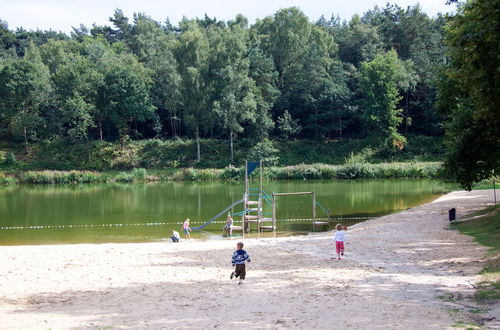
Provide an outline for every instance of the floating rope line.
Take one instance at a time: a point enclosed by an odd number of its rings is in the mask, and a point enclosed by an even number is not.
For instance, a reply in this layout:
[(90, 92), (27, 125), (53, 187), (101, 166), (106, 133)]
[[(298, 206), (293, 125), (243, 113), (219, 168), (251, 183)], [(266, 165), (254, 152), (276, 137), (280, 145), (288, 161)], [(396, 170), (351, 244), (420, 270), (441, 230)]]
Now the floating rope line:
[[(15, 230), (38, 229), (52, 229), (75, 228), (87, 228), (110, 227), (125, 227), (148, 226), (182, 225), (184, 222), (146, 222), (148, 223), (116, 224), (83, 224), (61, 225), (50, 225), (28, 226), (0, 226), (0, 230)], [(315, 220), (366, 220), (373, 219), (373, 217), (333, 217), (328, 218), (316, 218)], [(315, 219), (309, 218), (287, 218), (283, 219), (276, 219), (277, 222), (293, 222), (308, 221), (312, 221)], [(213, 221), (212, 224), (225, 224), (227, 221)], [(189, 224), (201, 224), (206, 223), (203, 221), (193, 221)], [(241, 223), (241, 221), (234, 221), (238, 223)]]

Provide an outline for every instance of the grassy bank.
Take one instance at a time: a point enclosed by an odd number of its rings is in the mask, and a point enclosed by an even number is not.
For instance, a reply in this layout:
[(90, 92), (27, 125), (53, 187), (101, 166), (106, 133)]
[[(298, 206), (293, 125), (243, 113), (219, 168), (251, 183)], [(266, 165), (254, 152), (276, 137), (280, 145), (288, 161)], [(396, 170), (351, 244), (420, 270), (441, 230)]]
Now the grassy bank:
[(497, 206), (492, 206), (473, 214), (463, 221), (453, 224), (461, 233), (473, 236), (478, 243), (490, 248), (487, 257), (486, 264), (482, 273), (483, 277), (483, 281), (479, 283), (475, 296), (476, 300), (483, 303), (493, 302), (500, 299), (500, 208)]
[(32, 144), (27, 151), (21, 143), (0, 143), (0, 169), (9, 170), (64, 170), (119, 171), (140, 168), (152, 169), (193, 168), (201, 169), (212, 168), (222, 169), (231, 164), (241, 165), (248, 160), (265, 159), (270, 164), (278, 166), (321, 163), (339, 165), (345, 163), (346, 159), (353, 157), (372, 163), (397, 162), (425, 162), (441, 160), (443, 150), (442, 137), (409, 136), (407, 145), (402, 151), (386, 154), (371, 145), (372, 141), (368, 139), (349, 139), (324, 141), (306, 140), (284, 141), (267, 141), (259, 143), (247, 139), (235, 140), (234, 161), (230, 159), (228, 140), (201, 140), (201, 162), (196, 162), (196, 144), (194, 140), (179, 139), (163, 140), (155, 139), (126, 142), (123, 148), (119, 143), (92, 141), (87, 141), (75, 143), (67, 140), (62, 140)]
[[(23, 184), (65, 184), (88, 183), (125, 182), (170, 181), (240, 181), (244, 179), (244, 167), (237, 167), (229, 166), (223, 169), (199, 169), (193, 168), (169, 170), (147, 170), (143, 168), (133, 169), (132, 171), (112, 172), (80, 171), (56, 171), (52, 170), (38, 171), (19, 171), (0, 173), (0, 185)], [(439, 178), (441, 171), (441, 164), (436, 162), (420, 163), (388, 163), (372, 164), (360, 162), (341, 165), (328, 165), (324, 164), (300, 165), (281, 167), (271, 167), (265, 168), (263, 174), (266, 180), (297, 180), (338, 179), (393, 178)]]

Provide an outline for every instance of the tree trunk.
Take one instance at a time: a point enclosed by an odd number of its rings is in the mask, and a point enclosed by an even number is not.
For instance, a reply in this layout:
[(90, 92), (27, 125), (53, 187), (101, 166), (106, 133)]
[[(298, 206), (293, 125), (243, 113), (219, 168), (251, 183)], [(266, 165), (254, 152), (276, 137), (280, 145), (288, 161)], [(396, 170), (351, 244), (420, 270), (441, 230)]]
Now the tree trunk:
[(27, 129), (24, 125), (23, 130), (24, 138), (26, 151), (28, 151), (28, 144), (27, 133)]
[(339, 115), (339, 137), (342, 138), (342, 118), (340, 110), (340, 106), (338, 111)]
[(231, 165), (234, 161), (234, 153), (233, 138), (233, 134), (231, 130), (230, 133), (230, 147), (231, 161)]
[(103, 121), (99, 120), (99, 132), (100, 140), (102, 143), (103, 139), (103, 133), (102, 122)]
[(201, 156), (200, 143), (199, 130), (200, 129), (196, 128), (196, 135), (197, 151), (197, 162), (200, 162), (201, 160)]
[(170, 121), (172, 137), (175, 137), (176, 136), (176, 132), (174, 120), (174, 113), (172, 112), (170, 112)]
[(408, 91), (406, 92), (406, 96), (405, 113), (405, 134), (407, 134), (408, 130)]

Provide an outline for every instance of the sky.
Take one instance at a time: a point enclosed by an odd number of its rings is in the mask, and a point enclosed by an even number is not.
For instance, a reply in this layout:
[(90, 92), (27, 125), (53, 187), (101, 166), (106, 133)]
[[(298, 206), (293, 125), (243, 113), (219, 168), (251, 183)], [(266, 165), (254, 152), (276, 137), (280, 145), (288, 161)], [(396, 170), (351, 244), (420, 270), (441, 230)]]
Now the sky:
[[(353, 14), (361, 14), (377, 5), (383, 8), (389, 0), (298, 0), (294, 1), (284, 0), (179, 0), (55, 0), (0, 0), (0, 19), (7, 22), (11, 30), (20, 27), (30, 30), (40, 29), (45, 30), (51, 29), (57, 31), (70, 32), (73, 28), (83, 24), (89, 27), (94, 23), (98, 25), (109, 25), (109, 18), (117, 7), (122, 9), (125, 15), (130, 18), (137, 12), (145, 13), (154, 19), (163, 22), (168, 17), (174, 25), (185, 16), (189, 18), (202, 17), (207, 13), (211, 17), (224, 20), (232, 19), (238, 14), (244, 14), (252, 24), (257, 19), (270, 15), (282, 8), (297, 6), (312, 20), (317, 20), (322, 14), (327, 18), (337, 14), (343, 19), (350, 19)], [(419, 3), (424, 11), (430, 16), (434, 16), (439, 12), (443, 13), (452, 11), (455, 7), (445, 5), (446, 0), (392, 0), (391, 3), (396, 3), (402, 8)]]

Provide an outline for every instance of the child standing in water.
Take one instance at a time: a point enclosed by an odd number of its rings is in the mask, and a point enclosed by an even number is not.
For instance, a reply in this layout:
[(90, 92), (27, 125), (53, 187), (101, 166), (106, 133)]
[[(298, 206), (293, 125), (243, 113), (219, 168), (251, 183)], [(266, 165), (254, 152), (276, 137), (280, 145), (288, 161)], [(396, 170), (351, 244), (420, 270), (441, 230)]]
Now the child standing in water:
[(185, 240), (188, 241), (186, 240), (190, 239), (190, 230), (191, 232), (190, 224), (190, 220), (188, 217), (184, 222), (182, 226), (182, 230), (184, 231), (185, 235)]
[(233, 279), (233, 277), (239, 278), (238, 284), (241, 284), (243, 279), (244, 280), (246, 275), (245, 262), (249, 262), (251, 261), (250, 257), (247, 253), (243, 248), (244, 244), (242, 242), (238, 242), (237, 245), (237, 250), (233, 253), (231, 262), (232, 262), (233, 267), (235, 266), (236, 267), (235, 271), (231, 272), (230, 279)]
[(343, 257), (345, 248), (344, 244), (348, 242), (346, 240), (345, 229), (340, 223), (336, 225), (336, 232), (331, 244), (335, 243), (336, 249), (337, 257), (340, 261), (341, 258), (341, 254)]

